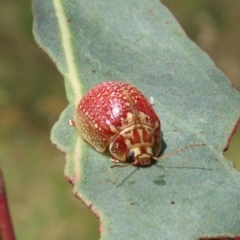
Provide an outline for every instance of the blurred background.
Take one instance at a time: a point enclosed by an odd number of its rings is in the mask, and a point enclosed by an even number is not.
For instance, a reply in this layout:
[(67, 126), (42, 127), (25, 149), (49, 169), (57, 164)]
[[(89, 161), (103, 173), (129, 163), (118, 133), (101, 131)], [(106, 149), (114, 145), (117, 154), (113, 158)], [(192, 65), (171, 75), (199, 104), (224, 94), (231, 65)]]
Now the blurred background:
[[(99, 239), (98, 220), (72, 193), (72, 186), (64, 179), (63, 172), (65, 161), (64, 156), (56, 149), (52, 145), (49, 139), (50, 130), (61, 112), (67, 105), (62, 77), (51, 60), (35, 43), (32, 34), (32, 23), (31, 0), (16, 1), (12, 0), (1, 0), (0, 5), (0, 148), (0, 166), (4, 173), (11, 213), (17, 238), (21, 240), (44, 239), (58, 240), (73, 239)], [(239, 26), (240, 18), (240, 1), (234, 0), (230, 1), (226, 0), (187, 0), (183, 1), (169, 0), (161, 1), (167, 6), (177, 19), (184, 29), (187, 35), (208, 53), (218, 67), (223, 71), (236, 87), (240, 90), (240, 30)], [(240, 133), (234, 135), (230, 148), (225, 155), (230, 159), (239, 162), (240, 150)]]

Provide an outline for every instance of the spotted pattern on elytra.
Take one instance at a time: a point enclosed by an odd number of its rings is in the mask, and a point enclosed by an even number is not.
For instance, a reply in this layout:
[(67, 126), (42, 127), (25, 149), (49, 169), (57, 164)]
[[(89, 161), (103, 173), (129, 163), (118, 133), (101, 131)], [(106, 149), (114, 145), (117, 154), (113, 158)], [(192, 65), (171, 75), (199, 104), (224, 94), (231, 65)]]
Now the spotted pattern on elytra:
[(100, 152), (104, 152), (108, 147), (111, 154), (116, 160), (125, 161), (130, 150), (135, 148), (135, 154), (139, 154), (143, 156), (148, 155), (149, 161), (146, 157), (142, 162), (150, 162), (150, 148), (151, 150), (151, 155), (159, 153), (161, 148), (160, 121), (149, 102), (140, 91), (133, 86), (127, 83), (115, 81), (109, 81), (98, 84), (85, 94), (83, 98), (80, 101), (75, 114), (75, 124), (81, 136), (95, 148)]

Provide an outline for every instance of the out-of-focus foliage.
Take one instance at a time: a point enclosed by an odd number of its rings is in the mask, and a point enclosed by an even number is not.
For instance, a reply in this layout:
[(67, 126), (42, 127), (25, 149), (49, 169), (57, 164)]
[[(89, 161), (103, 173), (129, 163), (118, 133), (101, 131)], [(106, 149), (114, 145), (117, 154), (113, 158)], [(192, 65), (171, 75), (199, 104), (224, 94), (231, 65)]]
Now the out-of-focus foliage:
[(167, 6), (177, 19), (182, 27), (183, 27), (187, 35), (200, 46), (203, 50), (207, 52), (216, 64), (227, 76), (240, 91), (240, 47), (238, 43), (240, 36), (240, 30), (238, 24), (240, 20), (240, 2), (236, 0), (228, 1), (220, 0), (199, 0), (195, 1), (187, 0), (183, 1), (165, 0), (161, 1)]
[[(0, 2), (0, 121), (0, 165), (4, 172), (13, 221), (18, 239), (94, 239), (98, 239), (98, 222), (91, 212), (72, 196), (72, 187), (63, 179), (64, 158), (51, 144), (49, 140), (49, 133), (53, 124), (57, 119), (59, 114), (67, 104), (64, 91), (62, 77), (46, 54), (39, 49), (33, 39), (32, 32), (32, 24), (31, 1), (27, 0), (17, 1), (9, 0)], [(240, 32), (239, 23), (240, 2), (236, 0), (229, 1), (219, 0), (187, 0), (183, 1), (163, 0), (164, 4), (168, 6), (185, 30), (188, 36), (199, 44), (201, 48), (207, 51), (218, 67), (222, 69), (231, 81), (240, 89), (240, 49), (239, 42)], [(239, 153), (240, 137), (235, 137), (232, 143), (233, 148), (227, 156), (233, 158), (239, 158)], [(46, 170), (46, 161), (48, 166)]]

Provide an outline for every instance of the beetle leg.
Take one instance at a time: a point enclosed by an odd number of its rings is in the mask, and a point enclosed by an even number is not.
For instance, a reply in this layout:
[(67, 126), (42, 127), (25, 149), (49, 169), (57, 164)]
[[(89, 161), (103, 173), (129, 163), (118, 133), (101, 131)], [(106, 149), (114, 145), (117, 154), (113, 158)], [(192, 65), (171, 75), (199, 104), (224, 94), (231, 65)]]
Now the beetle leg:
[(125, 167), (132, 166), (132, 164), (120, 164), (122, 165), (118, 164), (114, 164), (116, 165), (112, 165), (111, 168), (118, 167)]
[[(110, 160), (115, 164), (111, 166), (111, 168), (118, 167), (127, 167), (132, 165), (132, 163), (128, 164), (120, 163), (120, 161), (116, 159), (112, 158)], [(121, 164), (118, 164), (119, 163)]]

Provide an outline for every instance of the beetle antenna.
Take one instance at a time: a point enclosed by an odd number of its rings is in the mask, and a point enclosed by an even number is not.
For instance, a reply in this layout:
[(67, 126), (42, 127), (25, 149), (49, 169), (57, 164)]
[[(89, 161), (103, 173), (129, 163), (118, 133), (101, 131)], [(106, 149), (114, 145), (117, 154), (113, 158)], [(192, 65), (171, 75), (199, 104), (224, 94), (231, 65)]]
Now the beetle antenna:
[(181, 148), (168, 154), (164, 156), (158, 157), (153, 157), (153, 159), (158, 161), (159, 160), (166, 158), (168, 158), (174, 155), (187, 149), (190, 148), (198, 146), (203, 146), (207, 144), (201, 143), (193, 143), (195, 144), (191, 144), (187, 146)]

